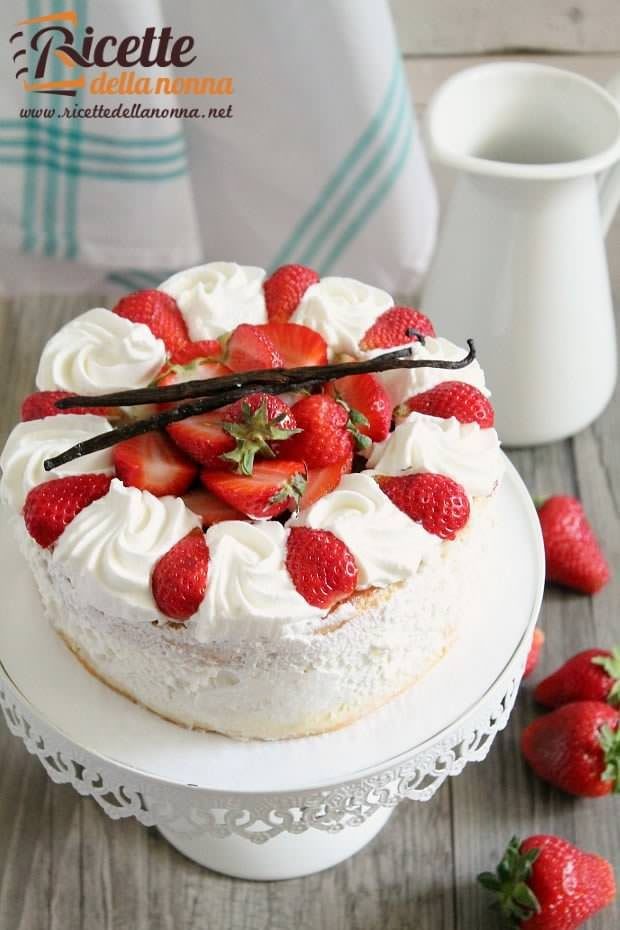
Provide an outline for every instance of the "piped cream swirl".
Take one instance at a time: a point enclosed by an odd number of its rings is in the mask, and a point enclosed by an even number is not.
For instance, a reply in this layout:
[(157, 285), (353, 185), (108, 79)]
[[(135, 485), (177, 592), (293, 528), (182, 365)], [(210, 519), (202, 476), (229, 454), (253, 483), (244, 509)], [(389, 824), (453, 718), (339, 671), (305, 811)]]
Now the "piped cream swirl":
[(291, 317), (291, 321), (306, 326), (319, 332), (325, 340), (332, 354), (345, 353), (353, 355), (360, 353), (358, 344), (361, 338), (383, 312), (393, 306), (393, 300), (387, 292), (350, 278), (334, 277), (326, 277), (316, 284), (310, 286), (305, 293), (298, 308)]
[(180, 498), (155, 496), (146, 491), (124, 486), (117, 478), (111, 482), (109, 493), (83, 509), (65, 529), (56, 544), (53, 554), (54, 560), (61, 562), (77, 588), (86, 585), (90, 603), (128, 619), (151, 620), (160, 615), (152, 595), (150, 582), (153, 566), (173, 545), (200, 523), (200, 519), (188, 509)]
[(65, 325), (48, 341), (42, 353), (36, 378), (37, 387), (41, 390), (63, 390), (87, 395), (147, 386), (161, 369), (167, 355), (163, 341), (156, 338), (146, 325), (134, 323), (103, 308), (93, 308)]
[(44, 471), (43, 462), (76, 444), (110, 430), (111, 426), (105, 418), (93, 415), (66, 414), (18, 423), (11, 432), (0, 457), (2, 472), (0, 488), (2, 498), (16, 511), (20, 511), (31, 488), (54, 478), (86, 473), (98, 473), (113, 474), (112, 449), (107, 449), (81, 457), (50, 471)]
[(411, 576), (416, 572), (422, 560), (431, 556), (439, 544), (439, 538), (430, 534), (398, 509), (382, 491), (372, 476), (364, 473), (344, 475), (336, 489), (290, 520), (289, 526), (302, 526), (330, 531), (345, 543), (355, 558), (359, 572), (358, 588), (366, 588), (372, 586), (383, 587)]
[(229, 262), (212, 262), (184, 270), (172, 276), (162, 283), (158, 288), (175, 299), (182, 313), (192, 340), (214, 339), (232, 330), (241, 323), (260, 324), (267, 322), (265, 302), (262, 287), (266, 272), (262, 268)]
[(412, 412), (390, 435), (385, 441), (375, 444), (368, 461), (368, 466), (380, 474), (393, 475), (422, 472), (443, 474), (458, 482), (470, 496), (487, 496), (492, 493), (504, 470), (504, 461), (501, 454), (498, 436), (494, 429), (481, 429), (477, 423), (462, 424), (454, 418), (442, 419)]

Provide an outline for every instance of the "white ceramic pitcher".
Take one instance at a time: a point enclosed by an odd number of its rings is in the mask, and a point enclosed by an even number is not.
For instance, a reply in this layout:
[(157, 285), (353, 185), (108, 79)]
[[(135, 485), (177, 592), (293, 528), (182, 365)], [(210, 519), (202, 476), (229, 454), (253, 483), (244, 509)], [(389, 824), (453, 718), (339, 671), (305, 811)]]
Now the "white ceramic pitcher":
[(473, 335), (492, 391), (499, 433), (505, 444), (517, 446), (545, 443), (572, 435), (592, 422), (602, 411), (611, 397), (616, 377), (616, 344), (604, 238), (620, 197), (620, 110), (614, 96), (620, 80), (607, 90), (581, 76), (552, 67), (525, 63), (494, 63), (465, 70), (447, 81), (432, 98), (425, 120), (431, 157), (459, 171), (422, 298), (422, 308), (433, 320), (438, 330), (460, 342)]

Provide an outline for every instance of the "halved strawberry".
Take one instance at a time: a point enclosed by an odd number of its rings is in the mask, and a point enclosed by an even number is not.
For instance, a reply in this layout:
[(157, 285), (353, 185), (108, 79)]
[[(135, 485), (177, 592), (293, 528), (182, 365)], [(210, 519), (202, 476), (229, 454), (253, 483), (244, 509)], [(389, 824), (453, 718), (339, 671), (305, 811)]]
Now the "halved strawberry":
[(260, 327), (269, 337), (281, 356), (286, 367), (297, 367), (313, 365), (323, 365), (327, 363), (327, 344), (321, 335), (308, 327), (299, 324), (289, 323), (271, 322)]
[(217, 410), (194, 416), (169, 424), (166, 429), (169, 435), (176, 445), (203, 466), (216, 467), (222, 467), (220, 456), (233, 450), (237, 444), (235, 440), (222, 426), (222, 410)]
[(183, 500), (188, 508), (201, 517), (203, 527), (207, 528), (214, 524), (229, 520), (248, 520), (247, 516), (229, 505), (205, 488), (195, 488), (183, 495)]
[(270, 321), (279, 322), (286, 322), (298, 306), (307, 288), (319, 281), (319, 275), (312, 269), (302, 265), (289, 264), (277, 268), (270, 277), (266, 279), (263, 286), (268, 317)]
[(120, 299), (114, 307), (113, 312), (135, 323), (142, 323), (148, 326), (152, 333), (163, 341), (169, 353), (174, 353), (190, 340), (186, 324), (179, 308), (173, 298), (161, 291), (154, 289), (149, 289), (132, 293)]
[(435, 331), (433, 325), (429, 319), (419, 311), (409, 307), (399, 306), (385, 311), (365, 333), (359, 343), (361, 349), (368, 350), (383, 348), (389, 348), (410, 343), (415, 339), (412, 330), (425, 336), (435, 337)]
[(222, 348), (218, 339), (212, 340), (204, 340), (193, 342), (187, 342), (175, 350), (170, 360), (172, 364), (179, 365), (185, 365), (196, 359), (204, 359), (210, 361), (218, 361), (220, 357)]
[(159, 559), (154, 568), (151, 581), (153, 596), (160, 610), (173, 620), (184, 621), (188, 619), (198, 610), (206, 592), (208, 574), (209, 552), (202, 529), (196, 528), (192, 530)]
[[(227, 375), (231, 373), (230, 369), (218, 362), (198, 357), (185, 364), (166, 364), (154, 380), (153, 384), (159, 388), (195, 380), (207, 380)], [(166, 402), (157, 404), (157, 409), (164, 410), (178, 406), (182, 401)]]
[(376, 442), (384, 440), (389, 434), (392, 417), (392, 403), (389, 395), (379, 380), (372, 373), (347, 376), (327, 384), (327, 392), (336, 399), (344, 402), (349, 412), (349, 417), (352, 423), (361, 433)]
[(197, 475), (197, 466), (180, 451), (168, 438), (164, 433), (153, 431), (126, 440), (116, 445), (113, 451), (113, 459), (117, 475), (125, 485), (148, 491), (157, 496), (172, 495), (182, 495), (189, 487)]
[(256, 519), (275, 517), (286, 510), (296, 509), (305, 488), (305, 467), (301, 461), (278, 460), (255, 462), (253, 473), (249, 476), (241, 475), (225, 471), (213, 471), (206, 469), (201, 472), (201, 480), (207, 488), (231, 506)]
[(446, 475), (432, 473), (419, 473), (410, 475), (378, 476), (376, 480), (384, 493), (389, 497), (393, 504), (406, 514), (414, 521), (421, 524), (427, 532), (438, 536), (442, 539), (454, 540), (457, 533), (468, 523), (470, 512), (469, 500), (463, 487)]
[(345, 544), (331, 532), (303, 527), (296, 527), (291, 530), (287, 543), (286, 566), (296, 589), (309, 604), (325, 609), (331, 608), (339, 601), (351, 595), (357, 586), (358, 571), (353, 555)]
[(408, 399), (395, 410), (395, 417), (406, 417), (413, 411), (444, 419), (453, 417), (463, 424), (477, 422), (481, 428), (491, 428), (494, 424), (494, 410), (488, 398), (475, 386), (459, 381), (445, 381)]
[(56, 401), (67, 397), (76, 396), (70, 392), (62, 391), (41, 391), (30, 394), (23, 400), (21, 408), (21, 421), (29, 421), (62, 414), (89, 414), (110, 417), (119, 413), (118, 408), (94, 407), (75, 407), (60, 409), (55, 406)]
[(323, 496), (335, 489), (343, 475), (351, 470), (352, 458), (347, 460), (317, 468), (312, 468), (307, 471), (306, 488), (299, 502), (299, 509), (303, 510), (309, 507)]
[(233, 371), (238, 372), (261, 369), (280, 368), (284, 366), (282, 357), (265, 331), (263, 326), (247, 324), (240, 324), (231, 334), (227, 343), (223, 360)]
[(60, 536), (66, 527), (77, 515), (84, 508), (107, 493), (109, 489), (111, 477), (100, 474), (84, 474), (54, 479), (32, 488), (26, 498), (23, 513), (26, 529), (33, 539), (44, 548), (51, 546)]

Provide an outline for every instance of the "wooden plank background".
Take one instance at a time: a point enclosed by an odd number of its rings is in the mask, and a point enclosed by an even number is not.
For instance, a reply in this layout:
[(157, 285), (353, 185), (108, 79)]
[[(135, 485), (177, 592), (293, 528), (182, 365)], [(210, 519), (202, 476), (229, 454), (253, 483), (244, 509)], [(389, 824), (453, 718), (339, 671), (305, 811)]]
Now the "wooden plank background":
[[(459, 778), (449, 781), (430, 803), (404, 803), (372, 844), (355, 858), (323, 874), (281, 883), (255, 883), (231, 880), (206, 871), (183, 858), (156, 834), (132, 821), (111, 822), (92, 801), (80, 799), (70, 787), (52, 785), (40, 766), (0, 722), (0, 930), (292, 930), (489, 930), (498, 926), (475, 882), (476, 873), (494, 864), (511, 833), (557, 832), (614, 860), (620, 873), (620, 824), (617, 798), (581, 801), (564, 797), (536, 780), (523, 764), (517, 747), (520, 730), (535, 714), (528, 687), (523, 690), (507, 730), (499, 736), (485, 764), (469, 766)], [(534, 495), (576, 491), (583, 499), (615, 569), (615, 580), (593, 600), (549, 589), (541, 618), (548, 639), (539, 678), (579, 648), (620, 642), (620, 407), (619, 392), (597, 423), (571, 441), (511, 455)], [(30, 388), (41, 346), (60, 323), (99, 301), (96, 296), (76, 298), (24, 299), (0, 302), (0, 368), (5, 386), (0, 413), (0, 444), (16, 419), (20, 399)], [(539, 33), (550, 47), (557, 13), (559, 48), (616, 48), (617, 1), (591, 0), (580, 27), (556, 0), (536, 4), (530, 0), (514, 9), (512, 34), (528, 44), (528, 11), (541, 8)], [(477, 48), (503, 48), (499, 24), (492, 31), (483, 14), (491, 4), (478, 2), (470, 25), (462, 15), (458, 34), (447, 21), (462, 8), (456, 0), (440, 5), (445, 22), (430, 27), (423, 50), (470, 52)], [(471, 57), (439, 57), (406, 62), (420, 110), (441, 80), (471, 61)], [(406, 49), (418, 52), (424, 35), (410, 24), (436, 9), (430, 0), (394, 0)], [(620, 65), (616, 56), (559, 57), (557, 61), (603, 81)], [(608, 242), (614, 293), (620, 295), (620, 222), (614, 222)], [(620, 908), (616, 905), (590, 923), (591, 930), (619, 930)], [(437, 173), (443, 201), (452, 182), (448, 172)]]

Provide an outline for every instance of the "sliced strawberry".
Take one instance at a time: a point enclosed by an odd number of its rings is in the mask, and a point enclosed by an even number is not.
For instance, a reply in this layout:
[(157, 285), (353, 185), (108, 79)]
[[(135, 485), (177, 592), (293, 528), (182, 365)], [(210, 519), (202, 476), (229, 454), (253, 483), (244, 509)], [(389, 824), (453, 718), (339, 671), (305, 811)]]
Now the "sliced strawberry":
[(357, 586), (358, 570), (353, 556), (347, 546), (331, 532), (303, 527), (296, 527), (291, 530), (287, 543), (286, 566), (296, 589), (309, 604), (324, 609), (332, 608), (336, 603), (352, 594)]
[(447, 476), (439, 474), (420, 473), (407, 475), (387, 476), (379, 476), (377, 480), (382, 490), (390, 499), (392, 503), (417, 523), (421, 523), (426, 531), (443, 539), (453, 540), (457, 532), (467, 524), (470, 513), (470, 504), (464, 488)]
[(219, 360), (222, 350), (219, 340), (204, 340), (193, 342), (188, 342), (180, 346), (172, 355), (170, 360), (173, 365), (186, 365), (196, 359), (203, 359), (213, 362)]
[(307, 395), (294, 405), (292, 410), (297, 426), (302, 432), (283, 442), (277, 444), (277, 453), (283, 457), (303, 461), (309, 469), (319, 468), (351, 459), (354, 451), (354, 439), (349, 427), (349, 416), (344, 407), (326, 394)]
[(203, 466), (214, 467), (222, 467), (220, 456), (235, 449), (236, 441), (222, 426), (222, 410), (217, 410), (194, 416), (167, 425), (167, 432), (176, 445)]
[(445, 381), (428, 390), (413, 396), (397, 408), (396, 415), (403, 418), (413, 411), (444, 419), (453, 417), (462, 423), (477, 422), (481, 428), (491, 428), (494, 424), (494, 410), (488, 398), (475, 386), (459, 381)]
[(153, 334), (162, 340), (170, 353), (174, 353), (189, 341), (189, 336), (185, 322), (180, 310), (173, 298), (159, 290), (151, 289), (132, 293), (122, 298), (118, 302), (113, 309), (114, 313), (133, 322), (147, 325)]
[(57, 400), (77, 395), (63, 391), (40, 391), (28, 395), (21, 404), (21, 421), (29, 421), (62, 414), (90, 414), (108, 417), (118, 414), (118, 409), (102, 407), (75, 407), (60, 409), (55, 406)]
[(197, 466), (183, 454), (163, 433), (154, 431), (125, 440), (114, 447), (113, 458), (117, 476), (126, 485), (148, 491), (157, 496), (172, 495), (181, 495), (187, 490), (197, 475)]
[(66, 527), (77, 515), (84, 508), (107, 493), (109, 489), (111, 477), (99, 474), (84, 474), (54, 479), (32, 488), (28, 494), (24, 506), (23, 515), (27, 531), (40, 546), (46, 548), (52, 545), (60, 536)]
[(306, 487), (299, 504), (299, 510), (305, 510), (322, 497), (336, 488), (343, 474), (350, 472), (352, 461), (350, 457), (346, 461), (308, 470)]
[(212, 493), (204, 488), (196, 488), (183, 495), (183, 500), (188, 508), (201, 517), (203, 527), (206, 528), (217, 523), (230, 520), (247, 520), (247, 516), (229, 505)]
[(206, 592), (208, 574), (209, 552), (202, 529), (195, 528), (178, 542), (158, 560), (154, 568), (151, 581), (153, 595), (159, 609), (172, 620), (185, 621), (198, 610)]
[(249, 476), (223, 471), (202, 470), (200, 478), (204, 485), (211, 491), (231, 506), (256, 519), (274, 517), (287, 510), (296, 509), (305, 487), (305, 467), (301, 461), (274, 460), (255, 463), (253, 473)]
[(376, 442), (383, 441), (389, 434), (392, 418), (392, 403), (389, 395), (379, 380), (372, 374), (349, 375), (328, 384), (327, 391), (335, 399), (343, 401), (349, 411), (349, 417), (352, 424), (362, 434)]
[(429, 319), (419, 311), (408, 307), (398, 306), (385, 311), (366, 332), (360, 341), (360, 348), (366, 351), (381, 348), (389, 348), (410, 343), (415, 339), (415, 332), (425, 336), (435, 337), (435, 331), (433, 325)]
[(224, 361), (233, 371), (238, 372), (261, 369), (280, 368), (284, 366), (282, 357), (262, 326), (247, 324), (240, 324), (232, 333), (228, 341), (225, 352)]
[(271, 322), (260, 327), (263, 332), (267, 334), (281, 356), (286, 367), (298, 367), (314, 365), (323, 365), (327, 363), (327, 344), (321, 335), (308, 327), (299, 324)]
[[(230, 369), (218, 362), (214, 362), (201, 357), (184, 364), (166, 364), (153, 382), (156, 387), (164, 387), (196, 380), (207, 380), (224, 376), (231, 373)], [(157, 409), (164, 410), (178, 406), (182, 401), (166, 402), (157, 404)]]
[(307, 288), (319, 281), (319, 275), (312, 269), (302, 265), (290, 264), (279, 267), (264, 283), (264, 292), (268, 317), (270, 321), (279, 322), (287, 322), (292, 314), (297, 308)]

